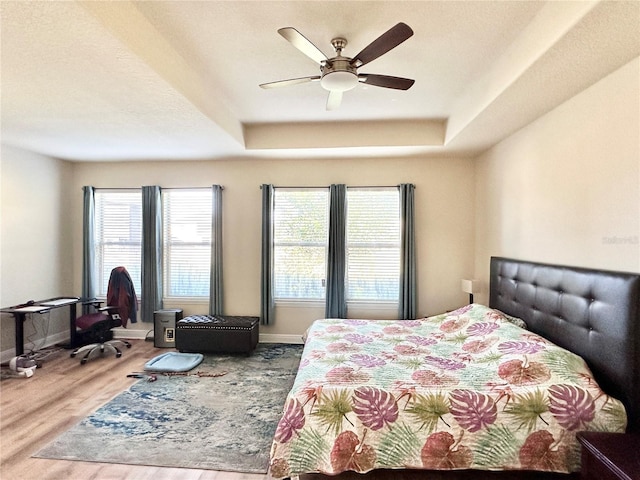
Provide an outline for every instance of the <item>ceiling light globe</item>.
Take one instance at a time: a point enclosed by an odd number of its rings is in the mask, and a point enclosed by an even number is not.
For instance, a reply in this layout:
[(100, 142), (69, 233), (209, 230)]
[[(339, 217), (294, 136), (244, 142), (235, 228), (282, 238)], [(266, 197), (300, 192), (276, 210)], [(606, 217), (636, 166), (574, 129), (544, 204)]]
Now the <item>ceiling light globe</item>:
[(320, 82), (323, 88), (329, 91), (347, 91), (353, 89), (358, 83), (358, 76), (355, 74), (348, 71), (335, 71), (327, 73), (323, 76)]

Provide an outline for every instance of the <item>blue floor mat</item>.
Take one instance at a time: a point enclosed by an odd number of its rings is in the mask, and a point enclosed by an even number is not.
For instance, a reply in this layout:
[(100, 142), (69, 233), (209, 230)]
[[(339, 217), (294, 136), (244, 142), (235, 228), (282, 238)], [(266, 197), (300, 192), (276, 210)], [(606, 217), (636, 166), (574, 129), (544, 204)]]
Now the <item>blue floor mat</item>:
[(144, 371), (165, 372), (182, 372), (191, 370), (201, 363), (204, 357), (203, 354), (197, 353), (190, 353), (168, 352), (155, 357), (146, 363), (144, 367)]

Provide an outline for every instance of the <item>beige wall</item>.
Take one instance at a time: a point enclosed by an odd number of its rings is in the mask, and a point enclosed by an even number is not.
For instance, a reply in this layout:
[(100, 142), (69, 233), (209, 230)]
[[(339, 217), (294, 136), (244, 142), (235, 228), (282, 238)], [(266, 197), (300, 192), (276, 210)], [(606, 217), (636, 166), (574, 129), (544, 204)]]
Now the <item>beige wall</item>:
[[(640, 272), (640, 60), (635, 60), (474, 159), (433, 159), (232, 160), (201, 162), (68, 163), (3, 146), (1, 161), (1, 306), (57, 295), (81, 293), (82, 186), (127, 187), (156, 184), (166, 187), (206, 186), (215, 183), (224, 184), (224, 259), (225, 309), (228, 314), (259, 314), (260, 184), (293, 185), (325, 185), (342, 182), (351, 185), (390, 185), (409, 181), (416, 185), (419, 315), (433, 314), (462, 305), (466, 299), (460, 288), (460, 279), (474, 276), (484, 283), (484, 290), (475, 300), (486, 303), (489, 257), (495, 255), (589, 267)], [(300, 335), (315, 318), (323, 316), (323, 308), (287, 308), (278, 309), (276, 324), (260, 331), (266, 333)], [(2, 352), (13, 347), (13, 322), (11, 316), (1, 315)], [(206, 304), (164, 305), (168, 308), (181, 306), (187, 314), (206, 312)], [(64, 317), (52, 322), (49, 335), (65, 335)], [(37, 340), (44, 335), (33, 330), (42, 325), (27, 325), (27, 331)], [(373, 312), (350, 312), (365, 317)], [(141, 330), (150, 326), (137, 324)]]
[(486, 301), (489, 256), (498, 255), (529, 260), (640, 273), (640, 61), (636, 59), (489, 150), (476, 160), (476, 235), (475, 250), (476, 276), (484, 282), (484, 292), (477, 300)]
[[(28, 301), (75, 294), (72, 276), (73, 252), (70, 248), (74, 221), (70, 211), (72, 193), (69, 189), (71, 178), (71, 164), (2, 145), (0, 152), (0, 216), (0, 306), (7, 307)], [(38, 347), (47, 330), (52, 335), (68, 333), (68, 306), (41, 316), (35, 315), (25, 323), (26, 348)], [(14, 320), (11, 314), (1, 314), (1, 351), (14, 348)], [(36, 343), (29, 343), (30, 337)]]
[[(473, 268), (474, 192), (473, 161), (468, 159), (359, 160), (355, 159), (307, 160), (236, 160), (198, 162), (84, 163), (74, 165), (72, 188), (74, 198), (72, 214), (75, 220), (73, 242), (74, 258), (74, 289), (79, 292), (81, 285), (81, 187), (88, 184), (98, 187), (134, 187), (155, 184), (165, 187), (207, 186), (215, 183), (223, 185), (224, 305), (225, 314), (259, 315), (260, 293), (261, 183), (272, 183), (278, 186), (318, 186), (341, 183), (353, 186), (364, 185), (394, 185), (404, 182), (415, 183), (419, 296), (418, 303), (420, 315), (432, 314), (464, 304), (466, 298), (460, 289), (460, 279), (471, 275)], [(324, 306), (296, 308), (277, 307), (275, 324), (261, 328), (261, 333), (301, 335), (313, 320), (324, 316)], [(209, 307), (203, 303), (164, 304), (165, 308), (182, 307), (185, 314), (206, 313)], [(397, 317), (396, 311), (380, 313), (364, 310), (350, 311), (350, 316), (376, 316)], [(148, 326), (138, 324), (137, 329)]]

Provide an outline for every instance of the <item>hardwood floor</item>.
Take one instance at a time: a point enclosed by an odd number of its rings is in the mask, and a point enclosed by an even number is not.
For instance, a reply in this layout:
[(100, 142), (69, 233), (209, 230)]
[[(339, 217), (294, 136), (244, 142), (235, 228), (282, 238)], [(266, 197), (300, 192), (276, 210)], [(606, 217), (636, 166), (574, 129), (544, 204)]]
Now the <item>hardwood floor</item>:
[(51, 359), (44, 362), (31, 378), (11, 378), (0, 381), (0, 480), (108, 480), (112, 479), (125, 480), (267, 480), (269, 475), (248, 474), (177, 468), (167, 468), (43, 459), (30, 456), (59, 435), (133, 384), (135, 379), (125, 377), (129, 373), (142, 370), (146, 361), (167, 350), (155, 349), (152, 341), (131, 341), (133, 348), (124, 350), (121, 358), (116, 359), (112, 354), (80, 365), (79, 358), (71, 359), (67, 350), (62, 350)]

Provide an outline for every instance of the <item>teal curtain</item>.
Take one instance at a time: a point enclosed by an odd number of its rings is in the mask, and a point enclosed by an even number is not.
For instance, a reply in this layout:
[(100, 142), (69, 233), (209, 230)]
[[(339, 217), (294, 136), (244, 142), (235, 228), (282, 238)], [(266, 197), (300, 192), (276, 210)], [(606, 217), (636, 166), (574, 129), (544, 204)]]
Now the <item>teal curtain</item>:
[(141, 318), (143, 322), (154, 322), (154, 312), (162, 308), (162, 273), (163, 243), (162, 234), (163, 230), (162, 215), (161, 188), (157, 186), (142, 186), (142, 244), (141, 299)]
[(262, 232), (261, 255), (261, 324), (268, 325), (272, 323), (274, 319), (273, 280), (273, 224), (272, 220), (274, 196), (274, 186), (269, 184), (264, 184), (261, 186), (262, 192)]
[(209, 312), (210, 315), (223, 315), (223, 262), (222, 239), (222, 195), (223, 187), (219, 185), (212, 185), (212, 220), (211, 243), (210, 287)]
[(347, 308), (345, 292), (346, 258), (345, 248), (346, 244), (346, 186), (342, 184), (331, 184), (330, 190), (328, 256), (327, 260), (325, 318), (347, 318)]
[[(83, 298), (95, 298), (95, 208), (94, 187), (90, 186), (83, 186), (83, 253), (82, 276), (82, 287), (81, 294)], [(83, 313), (88, 313), (89, 305), (83, 306)]]
[(400, 202), (401, 228), (401, 271), (399, 301), (399, 318), (404, 319), (415, 319), (417, 308), (416, 293), (417, 289), (416, 282), (415, 226), (414, 219), (414, 192), (415, 188), (413, 184), (399, 184)]

